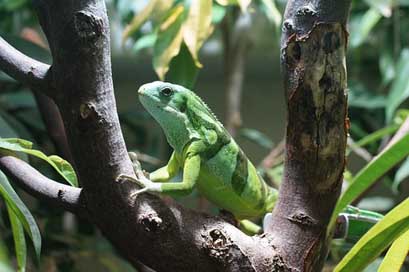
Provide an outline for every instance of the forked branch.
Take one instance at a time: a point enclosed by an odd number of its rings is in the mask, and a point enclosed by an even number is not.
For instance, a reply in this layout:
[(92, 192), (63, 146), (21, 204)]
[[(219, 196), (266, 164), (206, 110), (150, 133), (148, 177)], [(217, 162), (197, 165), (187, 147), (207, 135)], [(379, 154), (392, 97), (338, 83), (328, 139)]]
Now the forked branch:
[(5, 172), (7, 176), (11, 178), (23, 189), (30, 194), (39, 199), (47, 201), (53, 205), (59, 206), (67, 210), (76, 214), (84, 214), (84, 210), (81, 204), (81, 189), (79, 188), (73, 187), (59, 183), (44, 176), (42, 174), (25, 162), (13, 156), (0, 156), (0, 169)]
[(48, 65), (33, 59), (25, 55), (13, 47), (2, 38), (0, 36), (0, 69), (19, 82), (27, 85), (31, 88), (35, 90), (42, 91), (48, 95), (52, 95), (52, 89), (49, 78), (50, 66)]

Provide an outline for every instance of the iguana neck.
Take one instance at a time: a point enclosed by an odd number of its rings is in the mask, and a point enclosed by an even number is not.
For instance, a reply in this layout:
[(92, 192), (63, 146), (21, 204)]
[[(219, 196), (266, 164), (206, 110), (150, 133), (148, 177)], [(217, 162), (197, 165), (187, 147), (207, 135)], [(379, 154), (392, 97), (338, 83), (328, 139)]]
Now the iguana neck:
[(196, 133), (189, 127), (190, 125), (183, 115), (177, 116), (164, 114), (161, 118), (155, 118), (162, 128), (169, 144), (178, 154), (182, 154), (183, 149), (187, 143), (191, 141), (191, 139), (195, 137)]

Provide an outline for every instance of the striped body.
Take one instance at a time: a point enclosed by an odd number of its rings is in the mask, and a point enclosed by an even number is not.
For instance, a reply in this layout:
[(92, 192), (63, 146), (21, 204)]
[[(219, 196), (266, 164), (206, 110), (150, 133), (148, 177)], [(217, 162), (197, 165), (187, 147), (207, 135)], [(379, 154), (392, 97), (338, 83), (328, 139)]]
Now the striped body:
[[(144, 106), (163, 128), (168, 142), (173, 147), (174, 152), (167, 166), (159, 169), (151, 174), (151, 179), (156, 182), (161, 182), (161, 192), (168, 193), (190, 193), (195, 186), (201, 194), (216, 205), (231, 212), (239, 219), (258, 217), (272, 210), (277, 197), (277, 192), (266, 184), (258, 174), (256, 169), (223, 126), (202, 100), (191, 91), (177, 85), (161, 82), (154, 82), (142, 86), (139, 91), (141, 101)], [(183, 182), (170, 182), (168, 181), (183, 169)]]
[(275, 192), (266, 184), (258, 174), (255, 168), (245, 155), (233, 140), (221, 149), (216, 156), (206, 162), (202, 163), (202, 167), (197, 185), (198, 191), (210, 201), (216, 205), (233, 213), (236, 218), (240, 219), (258, 217), (272, 211), (276, 196)]

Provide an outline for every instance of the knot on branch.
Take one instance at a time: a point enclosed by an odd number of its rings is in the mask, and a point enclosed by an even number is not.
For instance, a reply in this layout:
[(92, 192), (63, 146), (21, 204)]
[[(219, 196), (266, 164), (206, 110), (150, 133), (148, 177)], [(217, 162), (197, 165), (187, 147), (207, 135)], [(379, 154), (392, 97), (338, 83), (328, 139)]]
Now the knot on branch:
[(249, 257), (240, 249), (238, 245), (231, 240), (224, 232), (218, 229), (212, 229), (207, 233), (202, 235), (205, 241), (203, 247), (207, 251), (209, 256), (226, 267), (226, 271), (231, 271), (252, 272), (256, 271), (255, 267), (252, 264)]
[(297, 213), (290, 215), (288, 218), (289, 221), (305, 226), (314, 226), (318, 225), (317, 220), (314, 219), (310, 216), (302, 212), (297, 212)]
[(101, 115), (98, 111), (96, 105), (92, 102), (88, 102), (81, 104), (79, 110), (78, 127), (80, 131), (84, 132), (92, 130), (93, 131), (98, 130), (97, 125), (103, 123), (104, 121)]
[(317, 12), (313, 6), (312, 3), (310, 3), (304, 6), (299, 7), (297, 11), (296, 10), (296, 15), (299, 16), (313, 16), (317, 15)]
[(95, 104), (91, 102), (89, 102), (80, 105), (80, 116), (82, 119), (95, 118), (96, 115), (97, 117), (96, 107), (95, 109)]
[(145, 214), (141, 214), (138, 219), (138, 223), (141, 224), (146, 232), (156, 232), (164, 228), (163, 220), (155, 213), (149, 213)]
[(289, 32), (293, 31), (294, 27), (294, 25), (293, 20), (289, 19), (285, 20), (283, 23), (283, 27), (282, 31), (285, 32)]
[(92, 41), (98, 38), (98, 37), (102, 35), (103, 31), (103, 19), (96, 16), (91, 13), (84, 11), (79, 11), (74, 14), (74, 26), (77, 34), (80, 38), (85, 40), (88, 41)]
[(223, 263), (227, 262), (226, 261), (229, 257), (229, 249), (230, 251), (231, 242), (227, 236), (221, 231), (218, 229), (211, 229), (208, 234), (202, 235), (205, 238), (204, 247), (208, 252), (209, 256)]
[(274, 255), (271, 261), (271, 267), (270, 267), (265, 271), (278, 272), (289, 272), (294, 271), (293, 269), (289, 268), (287, 264), (284, 260), (283, 257), (277, 254), (275, 255)]

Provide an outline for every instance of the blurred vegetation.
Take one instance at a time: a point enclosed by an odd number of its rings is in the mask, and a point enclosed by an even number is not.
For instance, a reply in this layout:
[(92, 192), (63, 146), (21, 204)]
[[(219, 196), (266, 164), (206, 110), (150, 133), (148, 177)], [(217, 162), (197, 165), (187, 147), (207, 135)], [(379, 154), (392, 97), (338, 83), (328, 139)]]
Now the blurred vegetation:
[[(353, 248), (344, 241), (335, 241), (328, 264), (329, 268), (338, 263), (337, 271), (356, 271), (369, 265), (365, 271), (392, 271), (386, 269), (404, 262), (408, 249), (409, 211), (408, 207), (409, 179), (409, 138), (405, 137), (378, 155), (409, 115), (409, 36), (406, 31), (409, 27), (409, 0), (355, 0), (352, 7), (349, 29), (350, 34), (347, 62), (349, 80), (348, 84), (350, 131), (348, 154), (349, 165), (345, 175), (345, 191), (337, 207), (339, 212), (346, 205), (351, 203), (368, 210), (389, 214), (373, 228)], [(252, 51), (267, 50), (278, 57), (282, 15), (286, 1), (262, 0), (152, 0), (148, 1), (124, 0), (107, 0), (112, 29), (112, 45), (115, 55), (132, 55), (152, 58), (152, 68), (159, 79), (194, 87), (203, 64), (203, 59), (210, 55), (216, 55), (226, 59), (226, 30), (231, 31), (244, 11), (252, 17), (250, 38)], [(27, 270), (54, 271), (85, 271), (90, 268), (94, 271), (135, 271), (125, 261), (118, 257), (111, 246), (93, 226), (69, 214), (34, 199), (18, 189), (14, 188), (25, 205), (17, 201), (0, 201), (0, 271), (13, 271), (19, 263), (19, 270), (24, 271), (26, 262), (25, 251), (28, 246)], [(0, 137), (5, 138), (20, 138), (35, 142), (35, 148), (47, 154), (56, 154), (57, 150), (50, 139), (31, 91), (5, 74), (0, 72)], [(51, 59), (30, 0), (0, 0), (0, 35), (15, 47), (34, 58), (50, 63)], [(165, 162), (170, 152), (159, 129), (152, 132), (152, 119), (144, 112), (136, 109), (119, 112), (129, 149), (137, 150), (147, 169), (153, 169)], [(238, 135), (254, 142), (270, 154), (260, 163), (259, 169), (273, 185), (278, 187), (281, 181), (283, 165), (283, 144), (277, 144), (255, 128), (242, 127)], [(49, 177), (64, 181), (64, 177), (43, 161), (30, 157), (30, 163)], [(185, 205), (195, 208), (216, 211), (195, 194), (182, 200)], [(41, 233), (42, 248), (40, 261), (36, 258), (38, 242), (33, 236), (36, 226)], [(1, 176), (0, 189), (9, 188), (6, 177)], [(384, 250), (394, 241), (393, 245), (384, 258)], [(11, 203), (20, 203), (20, 208), (11, 208)], [(349, 250), (349, 254), (340, 262), (341, 257)], [(406, 259), (406, 267), (401, 267), (402, 271), (409, 270)], [(26, 244), (23, 228), (28, 235)], [(363, 251), (367, 252), (365, 256), (358, 256)]]

